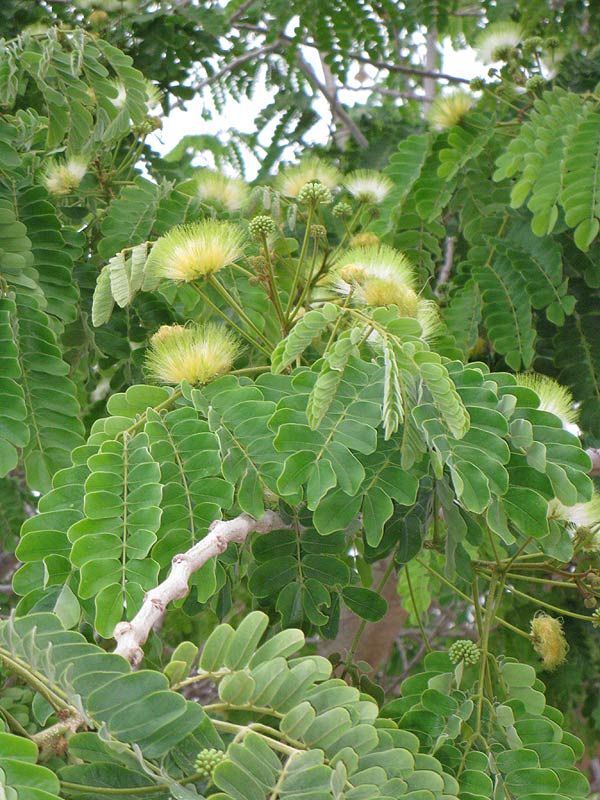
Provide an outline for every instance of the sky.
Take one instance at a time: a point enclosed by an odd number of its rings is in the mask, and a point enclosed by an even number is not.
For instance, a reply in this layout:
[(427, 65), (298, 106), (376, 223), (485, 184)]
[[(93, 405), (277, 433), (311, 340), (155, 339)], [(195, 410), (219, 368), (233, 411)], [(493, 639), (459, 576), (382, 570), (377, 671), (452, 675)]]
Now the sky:
[[(174, 148), (184, 136), (198, 134), (221, 135), (233, 128), (248, 133), (252, 132), (253, 120), (259, 110), (271, 101), (274, 94), (259, 86), (253, 99), (244, 99), (239, 102), (229, 98), (221, 114), (212, 106), (208, 89), (187, 103), (185, 109), (174, 108), (163, 122), (163, 128), (150, 136), (147, 141), (153, 149), (164, 155)], [(469, 48), (454, 52), (448, 40), (442, 51), (442, 71), (469, 79), (484, 74), (487, 70), (476, 60), (475, 51)], [(314, 102), (322, 120), (312, 128), (305, 140), (310, 143), (324, 143), (329, 139), (331, 118), (326, 98), (320, 97)], [(361, 103), (367, 99), (368, 91), (347, 91), (340, 92), (340, 99), (346, 105)], [(249, 154), (245, 164), (248, 180), (252, 180), (258, 172), (258, 162)], [(323, 77), (320, 63), (313, 52), (307, 49), (305, 55), (322, 81)], [(213, 166), (204, 155), (198, 159), (198, 166)], [(211, 108), (211, 116), (209, 120), (202, 117), (202, 110), (206, 107)], [(265, 135), (270, 135), (267, 128)]]

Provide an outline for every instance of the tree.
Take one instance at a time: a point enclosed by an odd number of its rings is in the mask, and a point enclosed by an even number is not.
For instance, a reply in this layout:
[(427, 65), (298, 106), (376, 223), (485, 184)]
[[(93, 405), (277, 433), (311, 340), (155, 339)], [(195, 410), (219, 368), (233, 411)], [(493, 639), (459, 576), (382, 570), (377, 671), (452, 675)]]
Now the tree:
[[(599, 473), (598, 240), (597, 163), (600, 125), (592, 18), (575, 2), (553, 17), (544, 7), (521, 23), (522, 10), (435, 4), (422, 10), (346, 2), (344, 8), (264, 4), (116, 4), (107, 11), (57, 2), (6, 6), (15, 37), (4, 42), (0, 62), (0, 431), (0, 494), (4, 616), (0, 623), (0, 795), (9, 798), (199, 797), (232, 798), (580, 798), (590, 789), (578, 759), (595, 742), (600, 508), (592, 477)], [(257, 184), (191, 166), (186, 144), (168, 161), (151, 152), (146, 141), (173, 97), (184, 101), (198, 56), (214, 91), (245, 92), (264, 75), (284, 92), (262, 121), (281, 120)], [(477, 43), (483, 59), (496, 64), (487, 79), (434, 95), (431, 50), (447, 34)], [(313, 116), (312, 89), (331, 97), (337, 123), (351, 135), (270, 175), (289, 142), (299, 145)], [(381, 101), (354, 110), (337, 106), (339, 89), (361, 63), (382, 70)], [(408, 630), (401, 649), (361, 652), (372, 628), (385, 624), (399, 595), (406, 628), (383, 628), (389, 641)], [(421, 25), (429, 25), (429, 68), (412, 62)], [(369, 169), (389, 147), (397, 113), (401, 130), (383, 174)], [(307, 41), (323, 56), (325, 84), (303, 54)], [(196, 141), (232, 163), (233, 142)], [(562, 43), (574, 50), (551, 81), (545, 62), (557, 62)], [(398, 58), (398, 36), (409, 52)]]

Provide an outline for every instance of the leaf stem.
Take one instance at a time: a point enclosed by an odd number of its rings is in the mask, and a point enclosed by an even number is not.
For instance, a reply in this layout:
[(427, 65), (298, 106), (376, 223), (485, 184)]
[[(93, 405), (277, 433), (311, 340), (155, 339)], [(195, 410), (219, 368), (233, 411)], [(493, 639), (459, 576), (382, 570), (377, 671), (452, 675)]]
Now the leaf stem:
[(287, 332), (286, 320), (275, 278), (275, 274), (266, 235), (261, 233), (261, 243), (265, 258), (270, 288), (271, 299), (275, 308), (276, 313), (280, 323), (282, 335), (285, 336)]
[(422, 639), (427, 652), (431, 652), (432, 648), (430, 644), (417, 608), (416, 602), (409, 571), (408, 565), (405, 565), (404, 568), (406, 575), (409, 592), (416, 620), (421, 633)]
[(228, 290), (218, 281), (213, 274), (207, 278), (209, 284), (219, 293), (222, 298), (238, 315), (244, 322), (259, 338), (263, 340), (268, 347), (271, 347), (272, 345), (268, 338), (252, 321)]
[(315, 212), (315, 205), (311, 203), (308, 210), (307, 222), (300, 254), (296, 266), (285, 313), (287, 325), (289, 323), (295, 303), (295, 296), (303, 264), (308, 248), (308, 244), (310, 239), (312, 223)]
[(252, 346), (260, 351), (265, 355), (270, 356), (270, 351), (263, 345), (258, 342), (247, 332), (242, 328), (233, 320), (208, 297), (207, 293), (203, 291), (200, 287), (193, 283), (190, 284), (193, 288), (206, 304), (228, 324), (241, 336), (249, 342)]
[[(584, 615), (558, 607), (520, 591), (511, 585), (508, 589), (508, 591), (545, 608), (570, 617), (588, 622), (595, 622), (596, 620), (591, 615)], [(491, 581), (493, 577), (484, 572), (480, 572), (487, 580)]]

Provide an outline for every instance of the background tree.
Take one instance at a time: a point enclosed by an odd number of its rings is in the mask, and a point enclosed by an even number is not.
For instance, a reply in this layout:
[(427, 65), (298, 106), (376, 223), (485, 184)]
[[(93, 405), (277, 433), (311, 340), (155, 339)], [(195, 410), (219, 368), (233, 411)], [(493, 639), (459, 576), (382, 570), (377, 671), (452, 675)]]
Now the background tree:
[[(593, 9), (575, 2), (552, 8), (377, 5), (166, 4), (88, 6), (51, 3), (3, 5), (7, 35), (0, 58), (0, 432), (3, 594), (0, 789), (9, 798), (75, 797), (360, 798), (586, 797), (590, 786), (575, 762), (595, 754), (600, 503), (591, 479), (599, 470), (597, 169), (600, 123)], [(166, 159), (151, 151), (146, 140), (168, 108), (208, 89), (216, 106), (260, 83), (279, 92), (257, 119), (256, 135), (189, 138)], [(491, 73), (472, 82), (440, 72), (436, 51), (446, 39), (476, 44)], [(290, 143), (299, 151), (314, 121), (319, 93), (330, 105), (334, 129), (331, 145), (289, 167), (277, 165)], [(262, 160), (255, 185), (192, 165), (193, 154), (210, 152), (218, 165), (243, 165), (245, 148)], [(365, 106), (343, 108), (338, 93), (356, 81), (373, 82), (373, 96)], [(276, 122), (272, 144), (264, 148), (257, 136)]]

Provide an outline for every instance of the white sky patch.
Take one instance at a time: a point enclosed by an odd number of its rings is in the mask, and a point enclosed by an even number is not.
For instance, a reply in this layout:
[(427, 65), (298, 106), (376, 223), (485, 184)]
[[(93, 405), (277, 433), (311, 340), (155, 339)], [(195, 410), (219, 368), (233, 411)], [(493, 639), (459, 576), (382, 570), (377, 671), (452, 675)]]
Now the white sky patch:
[[(235, 129), (244, 133), (252, 133), (254, 117), (274, 99), (275, 91), (267, 91), (260, 83), (252, 99), (245, 98), (239, 101), (229, 98), (221, 112), (217, 112), (211, 100), (210, 91), (206, 89), (187, 103), (185, 109), (175, 108), (163, 121), (163, 128), (148, 137), (148, 144), (162, 156), (172, 150), (185, 135), (211, 135), (226, 139), (228, 130)], [(468, 79), (478, 76), (484, 77), (487, 71), (476, 59), (476, 52), (470, 48), (454, 52), (448, 39), (442, 47), (442, 72)], [(313, 104), (321, 118), (305, 137), (306, 143), (325, 144), (331, 135), (331, 116), (329, 106), (325, 98), (320, 95)], [(356, 80), (353, 90), (341, 90), (339, 99), (347, 106), (365, 103), (370, 95), (370, 89), (360, 89), (361, 83)], [(314, 69), (320, 81), (324, 80), (320, 63), (313, 49), (305, 47), (304, 56)], [(248, 180), (253, 180), (258, 173), (259, 163), (249, 151), (245, 163)], [(196, 166), (214, 167), (214, 161), (210, 153), (206, 152), (199, 155), (193, 162)], [(275, 119), (261, 134), (262, 144), (267, 147), (277, 123)], [(294, 150), (290, 147), (283, 157), (293, 160)], [(367, 67), (366, 72), (370, 76), (376, 71)], [(210, 119), (205, 119), (202, 114), (210, 111)]]

